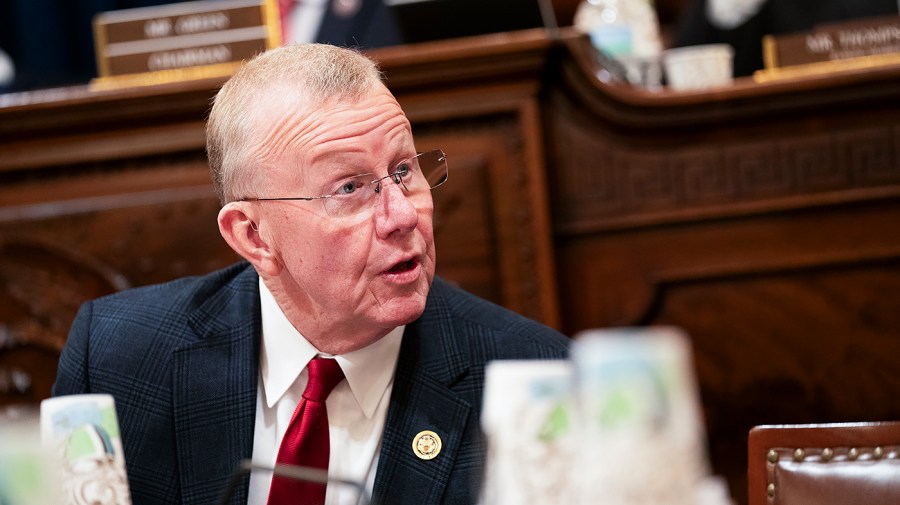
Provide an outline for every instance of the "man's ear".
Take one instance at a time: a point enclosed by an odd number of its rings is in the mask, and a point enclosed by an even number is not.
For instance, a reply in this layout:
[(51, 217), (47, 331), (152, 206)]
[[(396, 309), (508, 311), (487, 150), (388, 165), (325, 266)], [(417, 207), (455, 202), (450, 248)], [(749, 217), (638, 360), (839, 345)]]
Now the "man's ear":
[(221, 235), (231, 248), (255, 267), (258, 272), (272, 276), (277, 275), (281, 270), (281, 262), (268, 237), (261, 233), (259, 227), (259, 215), (251, 206), (250, 202), (230, 202), (221, 209), (218, 215), (218, 224)]

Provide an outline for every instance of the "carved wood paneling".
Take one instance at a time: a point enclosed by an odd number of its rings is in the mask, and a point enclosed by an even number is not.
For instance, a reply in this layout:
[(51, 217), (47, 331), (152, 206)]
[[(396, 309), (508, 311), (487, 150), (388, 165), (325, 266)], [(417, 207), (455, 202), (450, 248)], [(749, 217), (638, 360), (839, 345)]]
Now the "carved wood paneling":
[(543, 181), (533, 181), (534, 175), (523, 168), (528, 165), (519, 110), (469, 120), (414, 123), (417, 144), (421, 150), (425, 146), (441, 146), (447, 154), (450, 171), (449, 183), (435, 191), (438, 273), (456, 282), (475, 293), (530, 317), (553, 325), (557, 324), (556, 301), (553, 292), (552, 259), (542, 251), (546, 241), (542, 239), (541, 224), (547, 220), (546, 207), (534, 205), (533, 186), (543, 187)]
[[(879, 196), (888, 191), (900, 195), (900, 152), (895, 147), (900, 120), (895, 118), (883, 126), (854, 129), (835, 128), (834, 133), (809, 135), (802, 130), (752, 142), (740, 139), (729, 140), (711, 145), (702, 138), (687, 137), (682, 144), (647, 147), (644, 143), (605, 137), (603, 129), (585, 127), (560, 115), (550, 134), (551, 155), (557, 160), (558, 177), (553, 188), (555, 228), (564, 233), (613, 228), (641, 221), (649, 222), (661, 218), (670, 220), (707, 210), (714, 216), (724, 206), (736, 209), (740, 206), (756, 211), (804, 205), (816, 205), (838, 197), (838, 193), (877, 187)], [(738, 129), (733, 124), (721, 128)]]
[(502, 300), (502, 292), (496, 253), (496, 228), (491, 217), (490, 161), (485, 154), (460, 151), (454, 143), (442, 138), (442, 142), (452, 154), (448, 155), (453, 182), (434, 192), (435, 212), (434, 220), (437, 257), (437, 274), (467, 288), (472, 292), (487, 299)]

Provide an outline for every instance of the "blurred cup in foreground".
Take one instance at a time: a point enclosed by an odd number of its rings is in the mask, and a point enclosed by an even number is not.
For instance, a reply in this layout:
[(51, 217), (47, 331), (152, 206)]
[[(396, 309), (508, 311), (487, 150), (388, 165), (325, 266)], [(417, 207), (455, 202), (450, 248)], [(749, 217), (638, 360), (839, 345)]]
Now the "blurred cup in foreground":
[(577, 468), (574, 464), (580, 447), (579, 432), (575, 426), (572, 391), (572, 367), (569, 361), (511, 360), (490, 362), (486, 369), (484, 401), (481, 422), (488, 443), (485, 481), (480, 504), (485, 505), (543, 505), (551, 503), (578, 503), (573, 478)]
[(587, 450), (581, 451), (582, 460), (578, 466), (583, 497), (602, 496), (603, 503), (609, 505), (697, 505), (697, 493), (708, 474), (704, 430), (688, 337), (678, 329), (669, 327), (591, 330), (576, 335), (572, 350), (575, 372), (577, 397), (583, 430), (582, 440)]
[(71, 395), (42, 400), (40, 414), (41, 436), (42, 442), (52, 453), (55, 463), (59, 468), (63, 496), (61, 503), (65, 505), (131, 505), (123, 450), (114, 401), (111, 395)]
[(698, 90), (730, 85), (733, 79), (733, 48), (727, 44), (708, 44), (667, 49), (663, 54), (663, 63), (669, 88), (677, 91)]

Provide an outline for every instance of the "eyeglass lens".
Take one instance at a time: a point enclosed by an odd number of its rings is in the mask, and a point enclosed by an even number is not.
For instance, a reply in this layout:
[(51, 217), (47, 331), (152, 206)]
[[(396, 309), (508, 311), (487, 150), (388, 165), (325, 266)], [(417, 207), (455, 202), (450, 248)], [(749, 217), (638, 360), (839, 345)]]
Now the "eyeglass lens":
[(340, 217), (359, 213), (370, 207), (369, 202), (382, 189), (381, 185), (388, 179), (402, 187), (408, 198), (412, 199), (445, 182), (448, 177), (448, 169), (444, 153), (440, 150), (434, 150), (417, 155), (400, 163), (386, 177), (373, 179), (371, 174), (359, 175), (347, 178), (328, 188), (323, 194), (329, 196), (322, 200), (326, 210), (331, 216)]

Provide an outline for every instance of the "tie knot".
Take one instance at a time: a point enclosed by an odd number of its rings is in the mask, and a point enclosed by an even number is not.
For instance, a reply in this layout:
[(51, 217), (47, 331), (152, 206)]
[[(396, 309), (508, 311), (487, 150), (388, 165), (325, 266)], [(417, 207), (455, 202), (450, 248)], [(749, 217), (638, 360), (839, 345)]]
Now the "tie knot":
[(338, 363), (333, 359), (317, 357), (311, 360), (308, 365), (309, 380), (302, 396), (308, 400), (320, 403), (324, 403), (330, 393), (343, 379), (344, 375)]

